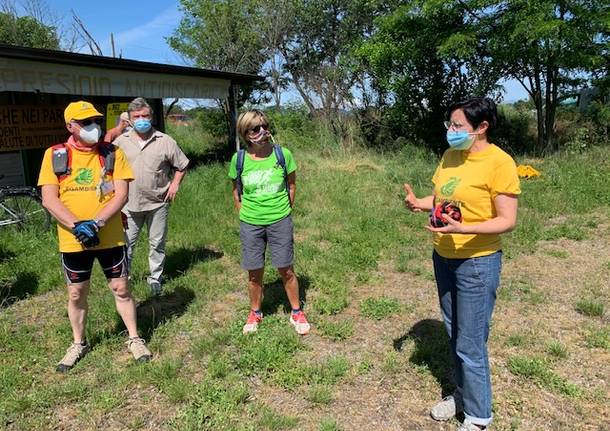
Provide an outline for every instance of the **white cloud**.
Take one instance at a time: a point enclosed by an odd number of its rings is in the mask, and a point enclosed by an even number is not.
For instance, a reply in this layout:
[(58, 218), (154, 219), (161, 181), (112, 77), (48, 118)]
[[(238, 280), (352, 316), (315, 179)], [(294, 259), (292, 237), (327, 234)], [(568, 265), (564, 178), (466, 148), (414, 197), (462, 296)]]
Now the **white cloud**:
[[(169, 36), (174, 29), (178, 26), (182, 15), (175, 5), (159, 13), (158, 15), (148, 22), (139, 26), (123, 31), (114, 34), (115, 47), (118, 53), (122, 52), (123, 58), (127, 58), (144, 61), (165, 62), (177, 63), (180, 57), (171, 51), (164, 38), (165, 36)], [(104, 41), (102, 48), (103, 52), (108, 56), (111, 52), (110, 42)]]

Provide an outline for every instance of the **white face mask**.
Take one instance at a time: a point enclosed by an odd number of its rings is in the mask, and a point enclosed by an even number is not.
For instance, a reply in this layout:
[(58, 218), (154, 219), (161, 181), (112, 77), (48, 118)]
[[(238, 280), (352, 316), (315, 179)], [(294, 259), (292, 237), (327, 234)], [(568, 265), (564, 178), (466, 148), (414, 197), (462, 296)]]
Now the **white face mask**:
[(89, 124), (91, 125), (81, 127), (79, 134), (80, 140), (87, 144), (94, 144), (98, 142), (101, 136), (101, 127), (95, 123)]

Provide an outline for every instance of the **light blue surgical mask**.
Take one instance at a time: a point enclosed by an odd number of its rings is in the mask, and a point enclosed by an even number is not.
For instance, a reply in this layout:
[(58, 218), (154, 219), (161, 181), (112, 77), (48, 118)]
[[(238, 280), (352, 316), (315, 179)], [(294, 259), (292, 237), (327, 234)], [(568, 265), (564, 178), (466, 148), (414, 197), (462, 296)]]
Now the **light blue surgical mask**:
[(152, 127), (150, 119), (141, 118), (136, 120), (133, 123), (135, 130), (139, 133), (144, 133), (148, 132), (151, 128)]
[(466, 131), (450, 131), (448, 130), (446, 135), (448, 144), (452, 149), (459, 150), (467, 150), (473, 145), (474, 141), (474, 137)]

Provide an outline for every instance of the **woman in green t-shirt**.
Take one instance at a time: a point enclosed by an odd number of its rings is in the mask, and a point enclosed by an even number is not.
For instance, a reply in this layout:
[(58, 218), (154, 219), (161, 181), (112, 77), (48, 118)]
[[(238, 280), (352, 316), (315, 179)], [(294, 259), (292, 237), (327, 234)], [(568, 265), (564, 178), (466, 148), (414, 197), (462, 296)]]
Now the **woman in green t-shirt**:
[(272, 257), (272, 263), (279, 271), (292, 310), (290, 320), (298, 334), (304, 335), (309, 332), (310, 326), (300, 306), (298, 281), (293, 269), (294, 250), (293, 225), (291, 214), (296, 192), (296, 164), (290, 151), (272, 143), (272, 137), (269, 131), (269, 123), (264, 113), (258, 110), (250, 110), (240, 115), (237, 124), (238, 133), (247, 145), (233, 156), (230, 165), (229, 176), (233, 181), (233, 197), (235, 205), (239, 212), (241, 249), (241, 266), (248, 271), (248, 285), (251, 309), (243, 329), (244, 334), (255, 332), (262, 319), (263, 278), (266, 248), (268, 244)]
[(413, 212), (432, 211), (427, 229), (434, 233), (434, 245), (433, 262), (442, 315), (449, 338), (454, 362), (457, 388), (453, 396), (448, 396), (431, 409), (431, 416), (437, 420), (448, 420), (462, 411), (466, 419), (457, 431), (474, 431), (485, 429), (492, 419), (492, 398), (487, 343), (500, 275), (502, 253), (499, 235), (513, 229), (516, 223), (517, 209), (517, 196), (520, 192), (519, 181), (514, 160), (506, 153), (488, 141), (488, 131), (496, 125), (497, 110), (494, 102), (486, 98), (475, 98), (454, 104), (448, 109), (447, 140), (450, 147), (444, 154), (432, 179), (434, 190), (432, 195), (417, 199), (409, 185), (405, 184), (406, 197), (405, 202)]

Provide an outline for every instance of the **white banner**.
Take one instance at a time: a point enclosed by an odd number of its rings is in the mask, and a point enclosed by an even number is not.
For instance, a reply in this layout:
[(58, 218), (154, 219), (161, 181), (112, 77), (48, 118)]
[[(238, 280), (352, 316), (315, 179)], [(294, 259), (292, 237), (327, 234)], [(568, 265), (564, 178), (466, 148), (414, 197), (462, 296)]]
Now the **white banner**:
[(0, 91), (35, 92), (92, 96), (105, 96), (163, 98), (226, 99), (231, 80), (171, 74), (140, 72), (134, 71), (59, 64), (7, 58), (0, 58)]

